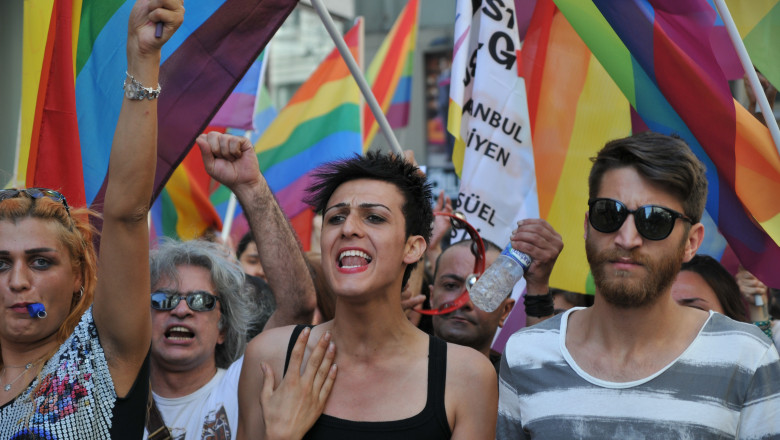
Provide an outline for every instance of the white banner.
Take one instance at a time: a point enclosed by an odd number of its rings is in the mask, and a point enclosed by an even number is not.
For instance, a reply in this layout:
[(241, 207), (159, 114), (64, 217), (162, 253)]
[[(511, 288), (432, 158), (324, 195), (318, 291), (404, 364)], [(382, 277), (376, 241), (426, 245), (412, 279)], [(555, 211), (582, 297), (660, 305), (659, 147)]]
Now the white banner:
[(519, 219), (539, 217), (539, 213), (532, 145), (524, 79), (518, 76), (517, 56), (520, 45), (515, 19), (515, 2), (511, 0), (484, 0), (478, 11), (472, 11), (472, 0), (457, 0), (448, 129), (456, 138), (453, 161), (461, 180), (459, 195), (455, 205), (456, 211), (462, 212), (483, 237), (502, 247), (508, 243), (510, 234)]

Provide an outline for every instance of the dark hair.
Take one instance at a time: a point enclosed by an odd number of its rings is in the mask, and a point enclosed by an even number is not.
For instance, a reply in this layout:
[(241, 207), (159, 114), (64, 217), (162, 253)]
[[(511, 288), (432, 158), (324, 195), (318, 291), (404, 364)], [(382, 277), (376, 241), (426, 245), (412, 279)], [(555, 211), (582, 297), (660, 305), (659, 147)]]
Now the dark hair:
[[(368, 152), (363, 156), (357, 155), (350, 159), (327, 163), (319, 167), (313, 174), (314, 182), (307, 190), (309, 194), (304, 201), (323, 214), (329, 199), (339, 186), (352, 180), (367, 179), (381, 181), (395, 185), (401, 193), (404, 199), (402, 210), (404, 216), (406, 238), (416, 234), (422, 236), (428, 245), (431, 236), (433, 219), (432, 204), (432, 190), (424, 174), (415, 166), (399, 155)], [(403, 278), (403, 286), (407, 281), (417, 263), (407, 265)]]
[(732, 275), (716, 260), (710, 256), (697, 254), (689, 261), (682, 264), (681, 271), (685, 270), (693, 272), (701, 276), (714, 292), (726, 316), (738, 321), (749, 322), (744, 303), (737, 283)]
[(238, 243), (236, 250), (236, 258), (240, 259), (241, 256), (245, 251), (249, 243), (254, 241), (254, 239), (251, 231), (249, 231), (243, 235)]
[(608, 142), (595, 158), (590, 158), (594, 163), (589, 176), (589, 199), (598, 197), (603, 176), (608, 170), (630, 166), (646, 179), (668, 191), (682, 202), (684, 213), (695, 223), (700, 221), (707, 198), (707, 181), (704, 166), (682, 139), (677, 136), (668, 136), (653, 132), (644, 132), (632, 136)]

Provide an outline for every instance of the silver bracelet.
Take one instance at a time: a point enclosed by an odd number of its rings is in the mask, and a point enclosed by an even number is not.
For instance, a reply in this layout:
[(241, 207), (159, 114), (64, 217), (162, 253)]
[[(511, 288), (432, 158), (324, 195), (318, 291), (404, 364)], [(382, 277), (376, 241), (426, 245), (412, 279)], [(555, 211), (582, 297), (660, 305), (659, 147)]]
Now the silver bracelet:
[(126, 71), (127, 78), (130, 80), (129, 84), (126, 79), (123, 85), (124, 94), (128, 99), (135, 100), (140, 100), (147, 99), (152, 100), (159, 97), (161, 90), (161, 86), (158, 84), (157, 88), (145, 87), (130, 74)]

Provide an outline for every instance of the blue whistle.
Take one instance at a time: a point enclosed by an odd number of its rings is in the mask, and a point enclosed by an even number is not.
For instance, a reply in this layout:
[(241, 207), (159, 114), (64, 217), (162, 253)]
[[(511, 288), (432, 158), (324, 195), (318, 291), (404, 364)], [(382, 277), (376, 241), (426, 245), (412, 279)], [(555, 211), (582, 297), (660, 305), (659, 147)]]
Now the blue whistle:
[(42, 319), (47, 317), (47, 313), (45, 307), (42, 303), (34, 303), (26, 305), (27, 309), (30, 316), (34, 318), (38, 318)]

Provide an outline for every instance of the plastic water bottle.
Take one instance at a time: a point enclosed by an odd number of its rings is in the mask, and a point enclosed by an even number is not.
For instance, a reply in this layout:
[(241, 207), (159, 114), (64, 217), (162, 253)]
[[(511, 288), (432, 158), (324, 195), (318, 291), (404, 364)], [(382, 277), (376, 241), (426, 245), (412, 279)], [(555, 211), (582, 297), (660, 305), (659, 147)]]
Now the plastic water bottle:
[(469, 290), (469, 295), (473, 304), (486, 312), (492, 312), (497, 309), (532, 263), (532, 259), (526, 254), (512, 248), (510, 242), (505, 248), (493, 264), (487, 268), (483, 274)]

